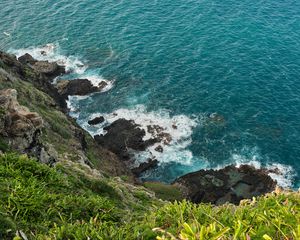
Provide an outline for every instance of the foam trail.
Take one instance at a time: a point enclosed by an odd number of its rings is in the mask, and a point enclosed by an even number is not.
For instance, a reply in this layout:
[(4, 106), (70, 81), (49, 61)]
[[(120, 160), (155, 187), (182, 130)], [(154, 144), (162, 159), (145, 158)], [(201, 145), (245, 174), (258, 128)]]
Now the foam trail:
[(67, 71), (69, 72), (73, 72), (77, 74), (83, 74), (86, 70), (87, 68), (82, 61), (78, 58), (74, 56), (66, 56), (61, 54), (59, 44), (56, 44), (50, 43), (43, 46), (25, 48), (14, 50), (16, 49), (11, 49), (8, 51), (14, 54), (18, 57), (19, 57), (27, 53), (28, 53), (34, 58), (40, 61), (49, 61), (56, 62), (60, 65), (65, 66)]

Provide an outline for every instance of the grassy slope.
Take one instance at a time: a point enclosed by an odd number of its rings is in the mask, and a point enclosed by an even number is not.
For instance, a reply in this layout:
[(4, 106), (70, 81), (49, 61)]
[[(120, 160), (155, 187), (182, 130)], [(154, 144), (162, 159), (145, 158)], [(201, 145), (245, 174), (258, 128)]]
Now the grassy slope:
[[(42, 131), (41, 138), (43, 143), (57, 151), (59, 159), (74, 161), (79, 161), (82, 154), (80, 141), (76, 135), (78, 127), (75, 121), (67, 116), (57, 107), (55, 107), (55, 101), (47, 94), (37, 89), (32, 83), (30, 77), (34, 77), (36, 73), (27, 67), (27, 74), (22, 81), (16, 73), (12, 72), (11, 68), (2, 64), (0, 67), (0, 90), (10, 88), (16, 89), (18, 93), (18, 100), (20, 104), (28, 107), (30, 111), (37, 112), (44, 120), (44, 127)], [(96, 168), (107, 174), (116, 175), (129, 174), (128, 170), (118, 161), (117, 157), (113, 155), (95, 143), (89, 134), (84, 132), (87, 143), (86, 155)], [(7, 145), (0, 136), (0, 150), (6, 150)], [(1, 116), (1, 107), (0, 109), (0, 118)], [(7, 76), (9, 76), (9, 80), (7, 80)]]
[(133, 186), (117, 178), (104, 178), (99, 176), (93, 171), (71, 162), (62, 162), (53, 169), (22, 156), (9, 154), (0, 156), (0, 239), (11, 239), (15, 234), (16, 230), (22, 230), (29, 239), (89, 239), (141, 239), (155, 239), (157, 235), (164, 239), (300, 239), (300, 200), (299, 193), (275, 193), (250, 201), (244, 201), (240, 206), (226, 205), (217, 207), (206, 204), (196, 205), (185, 201), (181, 202), (167, 203), (159, 201), (143, 188)]

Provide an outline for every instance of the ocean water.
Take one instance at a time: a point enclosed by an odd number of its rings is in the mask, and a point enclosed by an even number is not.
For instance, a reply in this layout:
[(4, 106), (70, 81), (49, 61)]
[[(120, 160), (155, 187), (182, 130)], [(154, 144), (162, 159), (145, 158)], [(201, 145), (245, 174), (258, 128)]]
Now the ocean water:
[[(283, 186), (300, 187), (300, 7), (300, 0), (266, 0), (262, 1), (238, 0), (221, 1), (217, 0), (155, 0), (151, 1), (133, 0), (109, 0), (105, 1), (89, 0), (39, 0), (35, 1), (13, 0), (0, 0), (0, 48), (18, 55), (28, 51), (39, 59), (47, 58), (57, 60), (65, 64), (73, 73), (63, 78), (86, 77), (96, 84), (103, 79), (109, 83), (105, 92), (85, 97), (70, 97), (69, 105), (72, 109), (71, 115), (75, 117), (80, 124), (92, 134), (103, 133), (102, 127), (121, 117), (134, 120), (144, 128), (150, 124), (162, 125), (172, 137), (172, 142), (164, 147), (164, 153), (155, 152), (153, 147), (143, 154), (135, 153), (136, 161), (143, 161), (153, 154), (161, 163), (158, 169), (146, 173), (142, 178), (169, 182), (188, 172), (206, 168), (220, 168), (226, 165), (247, 163), (276, 170), (271, 175)], [(106, 121), (103, 125), (91, 127), (86, 124), (87, 120), (100, 114), (106, 117)], [(47, 50), (48, 56), (39, 55), (41, 50)]]

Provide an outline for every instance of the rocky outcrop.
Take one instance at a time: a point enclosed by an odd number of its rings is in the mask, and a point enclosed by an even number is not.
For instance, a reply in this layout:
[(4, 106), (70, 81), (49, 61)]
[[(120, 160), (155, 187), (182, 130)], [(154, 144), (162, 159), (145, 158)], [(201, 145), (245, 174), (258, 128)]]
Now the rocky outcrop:
[(95, 140), (101, 145), (110, 150), (119, 156), (123, 160), (129, 160), (130, 156), (129, 151), (131, 149), (139, 151), (145, 151), (147, 147), (151, 146), (159, 140), (155, 139), (143, 140), (145, 135), (145, 131), (138, 126), (134, 121), (123, 119), (119, 119), (103, 129), (108, 132), (104, 135), (96, 135)]
[(96, 125), (104, 122), (105, 120), (103, 116), (98, 116), (100, 117), (96, 117), (88, 121), (88, 124), (91, 125)]
[(69, 98), (68, 97), (68, 96), (77, 95), (82, 96), (87, 95), (92, 93), (101, 92), (107, 85), (107, 83), (103, 81), (99, 83), (99, 85), (98, 86), (94, 86), (89, 79), (75, 79), (73, 80), (62, 80), (57, 83), (56, 87), (58, 91), (58, 93), (65, 99)]
[[(32, 67), (38, 62), (28, 54), (24, 55), (19, 61), (16, 56), (0, 51), (0, 90), (16, 89), (18, 93), (18, 98), (22, 105), (26, 105), (26, 114), (20, 119), (26, 119), (25, 123), (29, 124), (29, 128), (18, 128), (24, 130), (24, 134), (19, 136), (14, 135), (15, 128), (4, 119), (10, 119), (10, 113), (8, 113), (7, 108), (2, 107), (3, 103), (0, 104), (0, 150), (3, 152), (12, 150), (21, 153), (25, 153), (36, 158), (41, 162), (49, 164), (60, 161), (71, 161), (92, 167), (105, 174), (113, 176), (126, 175), (131, 179), (133, 175), (125, 163), (119, 159), (117, 155), (99, 145), (74, 120), (66, 114), (67, 110), (66, 102), (58, 92), (52, 83), (55, 76), (39, 68)], [(35, 125), (36, 119), (33, 118), (39, 116), (43, 121), (42, 126)], [(34, 109), (39, 113), (32, 113), (27, 109)], [(15, 93), (14, 102), (18, 102), (16, 98), (16, 91), (12, 90)], [(5, 100), (10, 94), (6, 94)], [(16, 131), (18, 135), (22, 131)]]
[(34, 59), (30, 54), (27, 53), (22, 56), (18, 58), (19, 62), (21, 62), (23, 64), (28, 64), (33, 65), (38, 61)]
[(29, 66), (36, 71), (50, 78), (54, 78), (65, 73), (66, 73), (65, 68), (65, 67), (60, 65), (55, 62), (43, 61), (38, 61), (33, 58), (30, 54), (26, 53), (26, 54), (18, 58), (19, 62), (21, 62), (21, 63)]
[(40, 61), (38, 61), (32, 65), (32, 68), (36, 70), (36, 71), (45, 75), (51, 78), (56, 78), (54, 77), (59, 76), (65, 73), (65, 67), (57, 64), (56, 62)]
[(13, 89), (9, 89), (0, 91), (0, 105), (2, 109), (2, 121), (0, 130), (2, 135), (9, 138), (11, 143), (14, 148), (20, 150), (28, 148), (34, 140), (37, 133), (41, 128), (43, 124), (42, 118), (36, 113), (30, 112), (28, 108), (20, 105), (17, 100), (17, 91)]
[(39, 139), (40, 133), (43, 126), (43, 119), (36, 113), (31, 111), (27, 108), (20, 105), (17, 99), (17, 91), (13, 89), (8, 89), (0, 91), (0, 104), (1, 108), (0, 127), (0, 134), (2, 138), (6, 140), (9, 144), (10, 148), (23, 153), (27, 153), (41, 160), (41, 162), (52, 164), (56, 161), (56, 155), (54, 150), (49, 150), (53, 153), (51, 154), (48, 153), (49, 148), (46, 149), (40, 142)]
[(138, 167), (131, 169), (132, 173), (137, 177), (140, 177), (142, 173), (148, 170), (156, 168), (158, 165), (158, 160), (154, 159), (148, 159), (148, 161), (140, 164)]
[(202, 170), (185, 175), (179, 178), (173, 183), (181, 188), (186, 198), (196, 203), (205, 202), (213, 203), (218, 205), (227, 202), (238, 204), (243, 199), (247, 199), (273, 191), (276, 186), (276, 182), (269, 177), (266, 171), (261, 169), (255, 169), (253, 166), (243, 165), (238, 168), (234, 166), (229, 166), (219, 170)]

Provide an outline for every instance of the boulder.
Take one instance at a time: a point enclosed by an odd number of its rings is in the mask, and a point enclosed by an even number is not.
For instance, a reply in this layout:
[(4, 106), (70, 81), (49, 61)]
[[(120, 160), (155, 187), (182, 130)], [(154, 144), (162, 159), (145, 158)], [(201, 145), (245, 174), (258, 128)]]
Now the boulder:
[(104, 122), (105, 120), (103, 116), (98, 116), (100, 117), (96, 117), (88, 121), (88, 124), (91, 125), (96, 125)]
[(148, 170), (156, 168), (158, 165), (158, 160), (154, 159), (148, 159), (148, 161), (146, 162), (141, 163), (138, 167), (134, 168), (131, 170), (133, 174), (137, 177), (140, 177), (142, 173)]
[(163, 153), (163, 148), (160, 144), (159, 146), (157, 146), (154, 150), (158, 152)]
[(34, 59), (30, 54), (27, 53), (22, 56), (18, 58), (19, 62), (21, 62), (23, 64), (28, 64), (32, 65), (36, 63), (38, 61)]
[(184, 193), (185, 197), (186, 198), (195, 203), (203, 202), (216, 204), (218, 205), (227, 202), (238, 204), (243, 199), (247, 199), (273, 191), (276, 187), (276, 183), (268, 174), (264, 169), (255, 169), (254, 167), (246, 165), (239, 166), (241, 167), (229, 166), (219, 170), (202, 170), (185, 175), (177, 179), (173, 184), (179, 186)]
[(1, 110), (3, 114), (0, 132), (1, 135), (9, 139), (11, 144), (13, 148), (21, 151), (26, 149), (31, 146), (32, 142), (34, 142), (37, 134), (43, 126), (43, 120), (38, 114), (34, 112), (30, 112), (28, 108), (20, 105), (17, 100), (17, 91), (13, 89), (8, 89), (0, 91), (0, 102)]
[(36, 61), (32, 66), (32, 68), (38, 72), (47, 76), (47, 77), (51, 77), (53, 78), (61, 75), (66, 73), (65, 68), (64, 66), (59, 65), (55, 62), (43, 61)]
[(131, 149), (139, 151), (145, 151), (147, 147), (152, 145), (157, 142), (157, 139), (150, 139), (145, 141), (143, 139), (145, 135), (145, 131), (138, 126), (134, 121), (123, 119), (119, 119), (103, 129), (108, 132), (104, 135), (96, 135), (95, 140), (102, 146), (108, 149), (113, 152), (123, 160), (129, 160), (129, 150)]
[(103, 84), (99, 83), (99, 86), (94, 86), (89, 79), (75, 79), (73, 80), (63, 80), (58, 82), (56, 86), (58, 92), (62, 97), (66, 99), (70, 96), (74, 95), (78, 95), (82, 96), (97, 92), (101, 92), (103, 89), (107, 84), (107, 83), (103, 81)]

